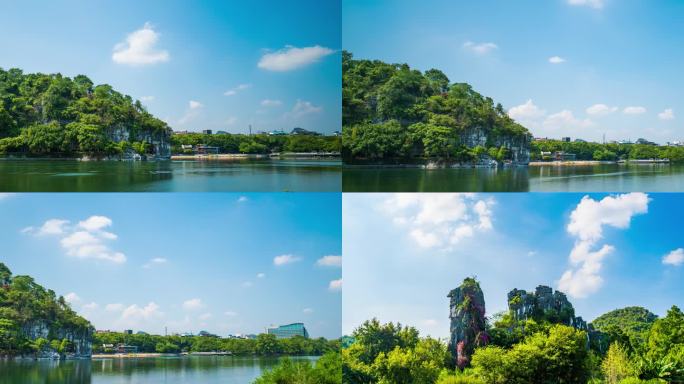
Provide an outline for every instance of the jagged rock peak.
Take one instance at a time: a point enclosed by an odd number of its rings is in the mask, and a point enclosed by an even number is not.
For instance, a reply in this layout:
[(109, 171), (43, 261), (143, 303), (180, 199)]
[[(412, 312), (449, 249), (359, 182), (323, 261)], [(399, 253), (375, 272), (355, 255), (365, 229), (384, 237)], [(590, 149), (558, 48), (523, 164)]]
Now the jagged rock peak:
[(489, 340), (486, 330), (485, 306), (484, 295), (477, 280), (473, 278), (466, 278), (460, 286), (452, 290), (448, 295), (450, 299), (450, 332), (449, 349), (454, 365), (461, 369), (468, 365), (472, 355), (476, 346), (486, 345)]

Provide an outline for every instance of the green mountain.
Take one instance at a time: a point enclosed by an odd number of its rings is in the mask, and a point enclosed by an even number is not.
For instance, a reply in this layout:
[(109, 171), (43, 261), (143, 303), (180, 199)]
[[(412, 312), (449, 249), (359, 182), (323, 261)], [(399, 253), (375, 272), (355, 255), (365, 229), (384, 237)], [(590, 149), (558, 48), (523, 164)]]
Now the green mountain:
[(71, 309), (62, 296), (57, 297), (54, 291), (44, 288), (28, 276), (12, 276), (11, 272), (4, 264), (0, 262), (0, 356), (7, 355), (11, 356), (16, 355), (50, 356), (57, 353), (61, 355), (90, 356), (92, 349), (92, 340), (94, 328), (87, 320), (79, 316)]
[(0, 68), (0, 154), (23, 156), (79, 156), (102, 158), (129, 158), (137, 153), (147, 157), (167, 157), (171, 154), (169, 141), (171, 130), (166, 123), (149, 114), (140, 102), (118, 92), (106, 84), (94, 86), (92, 81), (84, 75), (78, 75), (72, 79), (58, 74), (25, 74), (19, 69), (4, 70)]
[(346, 50), (343, 54), (343, 155), (347, 162), (373, 161), (377, 162), (434, 160), (448, 162), (463, 162), (470, 163), (495, 159), (499, 161), (508, 160), (519, 163), (529, 163), (531, 136), (527, 129), (511, 119), (501, 104), (495, 104), (493, 100), (480, 94), (464, 83), (452, 83), (444, 73), (436, 69), (423, 72), (411, 68), (406, 64), (390, 64), (375, 60), (357, 60)]
[(606, 330), (613, 326), (618, 328), (627, 333), (641, 333), (649, 330), (658, 317), (643, 307), (625, 307), (627, 308), (618, 309), (611, 311), (600, 316), (591, 322), (594, 328), (600, 331)]

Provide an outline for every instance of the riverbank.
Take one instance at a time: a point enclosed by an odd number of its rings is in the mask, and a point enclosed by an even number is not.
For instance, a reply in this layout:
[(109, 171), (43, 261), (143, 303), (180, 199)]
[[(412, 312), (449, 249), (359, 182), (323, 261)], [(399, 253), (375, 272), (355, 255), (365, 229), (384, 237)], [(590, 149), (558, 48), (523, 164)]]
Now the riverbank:
[(528, 166), (591, 166), (609, 164), (670, 164), (670, 161), (667, 159), (635, 159), (633, 160), (603, 161), (591, 160), (583, 160), (561, 161), (531, 161)]
[(280, 158), (297, 159), (307, 159), (330, 158), (339, 158), (340, 154), (336, 152), (304, 152), (300, 153), (283, 153), (261, 154), (244, 154), (240, 153), (234, 154), (199, 154), (185, 155), (179, 154), (171, 156), (171, 160), (231, 160), (254, 159)]

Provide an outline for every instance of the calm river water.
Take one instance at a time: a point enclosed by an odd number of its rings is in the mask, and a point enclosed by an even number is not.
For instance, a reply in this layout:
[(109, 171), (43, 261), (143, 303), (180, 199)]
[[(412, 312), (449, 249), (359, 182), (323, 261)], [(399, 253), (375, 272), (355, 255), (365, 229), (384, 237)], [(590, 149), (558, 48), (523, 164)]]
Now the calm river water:
[[(167, 384), (186, 383), (209, 384), (207, 383), (240, 384), (252, 383), (265, 370), (273, 368), (278, 362), (278, 358), (258, 358), (215, 356), (196, 356), (190, 357), (143, 358), (138, 359), (128, 358), (84, 360), (52, 361), (0, 361), (0, 384), (61, 384), (65, 383), (76, 384), (85, 384), (162, 383)], [(318, 357), (297, 357), (291, 359), (303, 359), (316, 360)]]
[(288, 191), (339, 192), (341, 188), (341, 162), (337, 160), (242, 160), (224, 161), (175, 161), (141, 162), (52, 160), (0, 160), (0, 192), (130, 192), (145, 191), (164, 192), (168, 191), (203, 192), (215, 191), (220, 192), (238, 191), (243, 192), (277, 192)]
[(652, 164), (602, 164), (593, 166), (543, 166), (515, 167), (498, 169), (490, 168), (419, 169), (415, 168), (345, 168), (343, 172), (343, 192), (535, 192), (627, 192), (631, 191), (654, 192), (684, 192), (684, 165)]

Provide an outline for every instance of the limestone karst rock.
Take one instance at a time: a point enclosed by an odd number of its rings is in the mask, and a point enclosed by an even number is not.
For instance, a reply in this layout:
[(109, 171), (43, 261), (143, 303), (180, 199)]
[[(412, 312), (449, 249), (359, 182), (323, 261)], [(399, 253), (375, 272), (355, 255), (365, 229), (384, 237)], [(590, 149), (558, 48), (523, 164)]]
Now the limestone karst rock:
[(475, 347), (488, 344), (488, 336), (486, 332), (485, 304), (484, 295), (477, 281), (473, 278), (466, 278), (459, 287), (451, 291), (448, 295), (450, 299), (450, 338), (448, 346), (449, 351), (452, 357), (452, 362), (460, 369), (465, 368), (469, 363)]

